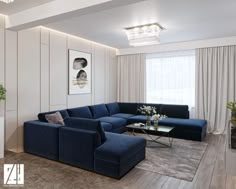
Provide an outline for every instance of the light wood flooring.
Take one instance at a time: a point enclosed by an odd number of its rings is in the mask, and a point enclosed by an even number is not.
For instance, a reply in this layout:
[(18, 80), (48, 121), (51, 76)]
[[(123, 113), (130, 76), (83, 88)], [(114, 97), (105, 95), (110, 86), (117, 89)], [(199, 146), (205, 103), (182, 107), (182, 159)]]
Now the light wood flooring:
[[(198, 170), (192, 182), (189, 182), (147, 171), (136, 168), (133, 169), (126, 175), (122, 179), (118, 180), (110, 178), (87, 171), (60, 163), (35, 156), (27, 154), (24, 154), (21, 160), (24, 163), (30, 162), (30, 165), (25, 165), (25, 188), (56, 189), (66, 189), (83, 188), (87, 189), (91, 188), (98, 189), (151, 189), (236, 189), (236, 176), (231, 176), (226, 173), (225, 164), (225, 158), (226, 140), (224, 135), (212, 136), (214, 135), (208, 135), (206, 139), (208, 146), (199, 166)], [(9, 155), (3, 161), (0, 161), (1, 170), (3, 163), (9, 163), (10, 159), (16, 156), (14, 160), (17, 160), (17, 154)], [(2, 180), (4, 178), (0, 178), (0, 189), (3, 185)]]

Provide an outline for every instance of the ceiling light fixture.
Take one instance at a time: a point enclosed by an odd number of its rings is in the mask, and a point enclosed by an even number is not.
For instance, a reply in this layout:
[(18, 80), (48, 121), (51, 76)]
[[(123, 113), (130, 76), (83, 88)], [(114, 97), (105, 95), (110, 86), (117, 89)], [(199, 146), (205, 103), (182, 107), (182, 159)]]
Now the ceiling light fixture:
[(129, 45), (132, 46), (142, 46), (149, 45), (160, 44), (160, 38), (159, 40), (160, 33), (164, 28), (160, 25), (158, 23), (154, 23), (152, 24), (142, 25), (133, 27), (125, 28), (127, 36), (129, 41)]
[(11, 3), (15, 1), (13, 0), (0, 0), (2, 2), (7, 3)]

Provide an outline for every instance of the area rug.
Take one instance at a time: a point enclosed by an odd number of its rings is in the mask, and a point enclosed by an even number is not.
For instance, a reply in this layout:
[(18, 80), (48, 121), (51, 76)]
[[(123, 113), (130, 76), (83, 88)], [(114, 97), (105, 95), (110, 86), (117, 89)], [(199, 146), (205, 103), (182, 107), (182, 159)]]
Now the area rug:
[[(203, 142), (190, 141), (188, 140), (174, 139), (173, 141), (172, 148), (164, 148), (158, 144), (153, 142), (147, 141), (146, 154), (146, 159), (139, 163), (136, 167), (137, 168), (149, 171), (158, 173), (164, 175), (188, 181), (192, 181), (195, 175), (201, 160), (205, 151), (206, 151), (207, 143)], [(168, 143), (168, 138), (163, 137), (159, 139), (161, 142)], [(146, 135), (140, 134), (136, 134), (148, 139)]]

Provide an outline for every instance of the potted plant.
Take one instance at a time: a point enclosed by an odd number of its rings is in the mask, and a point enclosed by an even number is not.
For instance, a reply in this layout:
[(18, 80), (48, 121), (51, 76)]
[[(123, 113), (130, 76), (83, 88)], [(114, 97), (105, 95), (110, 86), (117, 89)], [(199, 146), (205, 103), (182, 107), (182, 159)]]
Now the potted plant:
[[(0, 140), (0, 158), (3, 158), (4, 156), (4, 118), (0, 116), (0, 137), (1, 135)], [(0, 84), (0, 103), (6, 99), (6, 90), (3, 86), (3, 85)]]
[(6, 89), (2, 86), (4, 85), (0, 84), (0, 102), (6, 99)]
[(233, 101), (227, 103), (227, 108), (231, 110), (231, 123), (234, 125), (232, 126), (236, 126), (236, 102), (231, 102)]
[(145, 105), (141, 106), (138, 110), (141, 114), (145, 114), (147, 118), (146, 121), (146, 126), (150, 126), (151, 124), (151, 116), (155, 114), (156, 114), (156, 110), (155, 107), (150, 106), (146, 106)]

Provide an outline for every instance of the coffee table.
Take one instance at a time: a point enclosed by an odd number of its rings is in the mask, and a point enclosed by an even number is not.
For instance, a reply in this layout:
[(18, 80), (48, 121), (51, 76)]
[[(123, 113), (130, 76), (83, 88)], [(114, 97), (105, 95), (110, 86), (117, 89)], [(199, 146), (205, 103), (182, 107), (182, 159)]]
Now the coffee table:
[[(171, 149), (173, 141), (173, 137), (171, 135), (172, 130), (173, 132), (174, 127), (170, 126), (158, 125), (158, 126), (156, 129), (153, 125), (149, 126), (145, 126), (147, 125), (142, 126), (138, 123), (134, 123), (126, 126), (126, 127), (135, 137), (135, 132), (140, 132), (140, 131), (148, 136), (151, 140), (153, 142), (163, 145), (165, 147), (170, 147)], [(168, 142), (167, 144), (159, 141), (158, 139), (162, 138), (160, 137), (168, 137), (169, 144)], [(153, 135), (154, 135), (158, 136), (154, 138)]]

